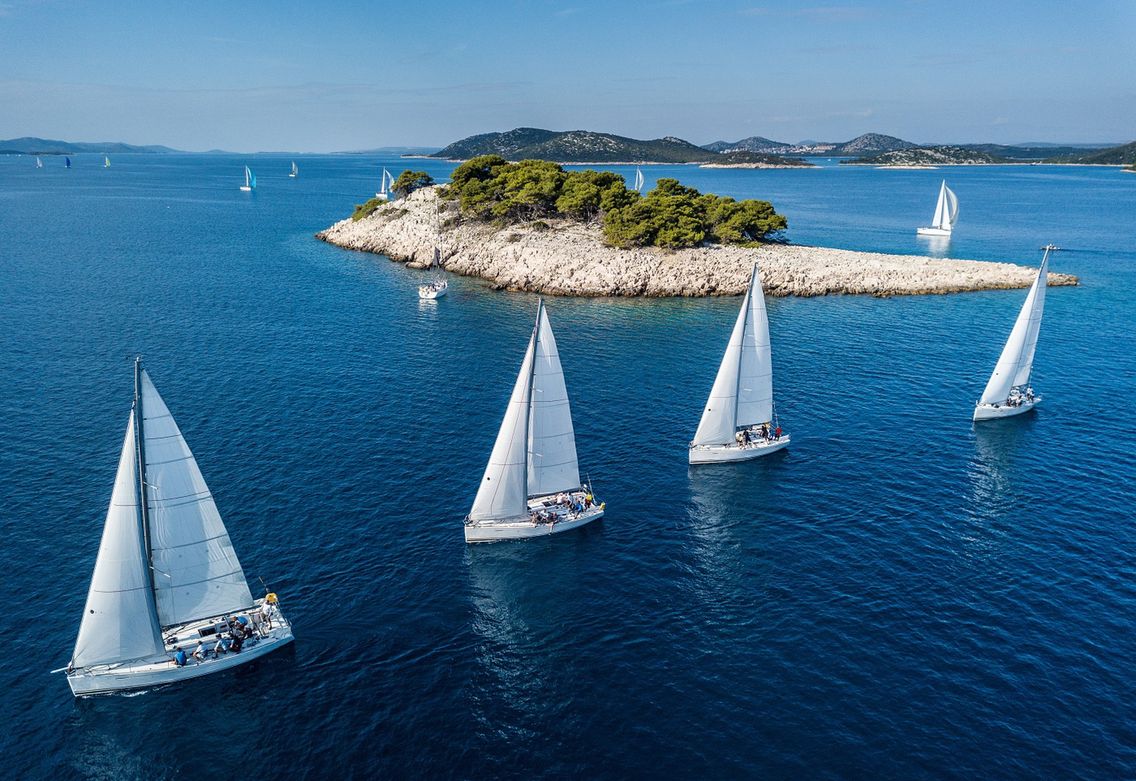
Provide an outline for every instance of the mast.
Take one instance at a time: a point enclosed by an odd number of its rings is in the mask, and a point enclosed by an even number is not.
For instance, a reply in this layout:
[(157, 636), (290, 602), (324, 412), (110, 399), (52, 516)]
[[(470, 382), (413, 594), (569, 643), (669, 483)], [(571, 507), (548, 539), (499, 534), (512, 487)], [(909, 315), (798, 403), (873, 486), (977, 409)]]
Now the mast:
[(529, 496), (528, 487), (528, 469), (531, 458), (531, 450), (532, 438), (531, 423), (532, 407), (534, 394), (535, 370), (540, 334), (541, 317), (544, 306), (543, 301), (541, 297), (538, 301), (538, 307), (532, 340), (533, 348), (533, 357), (530, 363), (530, 369), (528, 381), (529, 397), (525, 413), (525, 425), (524, 429), (526, 438), (524, 480), (524, 490), (525, 504), (522, 511), (527, 513), (527, 501)]
[(738, 354), (738, 369), (735, 373), (734, 404), (733, 417), (733, 428), (736, 433), (738, 426), (738, 401), (740, 393), (742, 355), (745, 348), (745, 336), (750, 314), (750, 302), (753, 291), (753, 286), (757, 268), (757, 264), (755, 262), (751, 275), (751, 279), (743, 303), (744, 318), (741, 335), (741, 348)]
[(141, 356), (137, 356), (135, 362), (135, 396), (133, 409), (135, 442), (137, 458), (139, 505), (138, 518), (143, 540), (145, 559), (144, 563), (149, 582), (149, 597), (148, 601), (152, 615), (156, 615), (155, 588), (152, 554), (152, 544), (150, 532), (148, 486), (146, 479), (146, 473), (144, 425)]

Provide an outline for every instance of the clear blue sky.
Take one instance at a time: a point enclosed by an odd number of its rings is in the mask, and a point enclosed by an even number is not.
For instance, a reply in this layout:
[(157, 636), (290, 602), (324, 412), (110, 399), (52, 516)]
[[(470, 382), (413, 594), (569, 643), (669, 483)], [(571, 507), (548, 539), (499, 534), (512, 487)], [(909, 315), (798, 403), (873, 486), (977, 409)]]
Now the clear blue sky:
[(871, 130), (922, 142), (1118, 142), (1136, 139), (1136, 0), (1046, 2), (878, 0), (874, 2), (653, 1), (590, 0), (489, 2), (438, 0), (338, 3), (245, 1), (164, 3), (0, 0), (0, 138), (30, 135), (74, 140), (158, 143), (186, 149), (333, 151), (393, 145), (442, 145), (470, 134), (520, 126), (601, 130), (640, 138), (676, 135), (698, 143), (760, 135), (780, 140), (844, 140)]

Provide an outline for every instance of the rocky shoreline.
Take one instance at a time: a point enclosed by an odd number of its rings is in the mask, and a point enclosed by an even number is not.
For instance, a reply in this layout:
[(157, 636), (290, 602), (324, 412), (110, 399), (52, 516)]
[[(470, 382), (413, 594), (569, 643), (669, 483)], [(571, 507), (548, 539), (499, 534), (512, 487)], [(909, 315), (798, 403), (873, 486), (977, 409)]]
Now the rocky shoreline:
[[(570, 296), (629, 296), (658, 297), (735, 295), (744, 292), (753, 262), (759, 262), (766, 294), (777, 296), (817, 296), (835, 294), (864, 294), (884, 297), (1029, 287), (1035, 275), (1034, 268), (1005, 263), (872, 253), (794, 245), (771, 244), (756, 249), (731, 246), (715, 246), (669, 251), (654, 248), (618, 249), (602, 245), (599, 226), (562, 221), (496, 228), (487, 224), (455, 221), (456, 205), (438, 199), (434, 188), (425, 188), (399, 201), (383, 205), (358, 222), (346, 219), (315, 235), (319, 239), (344, 248), (375, 253), (420, 269), (430, 262), (436, 245), (441, 248), (441, 265), (449, 272), (486, 279), (494, 288)], [(1049, 273), (1049, 285), (1077, 285), (1078, 279), (1072, 275)]]

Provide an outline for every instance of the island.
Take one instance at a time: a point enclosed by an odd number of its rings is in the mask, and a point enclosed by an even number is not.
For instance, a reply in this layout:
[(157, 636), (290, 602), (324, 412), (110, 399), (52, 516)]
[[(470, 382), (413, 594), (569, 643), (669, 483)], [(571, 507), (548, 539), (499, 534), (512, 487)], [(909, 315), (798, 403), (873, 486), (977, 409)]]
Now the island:
[[(788, 244), (777, 239), (788, 223), (769, 202), (709, 196), (665, 178), (646, 197), (626, 188), (618, 174), (596, 171), (566, 171), (554, 163), (533, 161), (513, 165), (496, 156), (479, 156), (456, 168), (450, 186), (431, 185), (421, 172), (404, 172), (397, 201), (363, 203), (352, 216), (317, 234), (318, 239), (348, 249), (374, 253), (419, 269), (431, 265), (437, 248), (440, 265), (448, 271), (485, 280), (494, 288), (571, 296), (629, 296), (662, 297), (739, 295), (745, 291), (753, 263), (760, 263), (766, 293), (775, 296), (820, 296), (832, 294), (867, 294), (881, 297), (1029, 287), (1037, 270), (1007, 263), (882, 254)], [(1049, 285), (1077, 285), (1077, 277), (1051, 272)]]
[(985, 152), (975, 150), (960, 146), (931, 146), (927, 147), (914, 147), (875, 154), (841, 161), (842, 165), (867, 165), (879, 167), (910, 168), (922, 168), (946, 165), (988, 165), (1006, 163), (1011, 161)]

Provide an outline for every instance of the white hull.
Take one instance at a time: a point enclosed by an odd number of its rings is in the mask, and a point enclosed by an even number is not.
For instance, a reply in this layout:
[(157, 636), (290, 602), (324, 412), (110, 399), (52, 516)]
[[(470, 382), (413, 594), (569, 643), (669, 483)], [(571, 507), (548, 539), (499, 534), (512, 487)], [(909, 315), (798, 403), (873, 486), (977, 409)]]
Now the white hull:
[(991, 420), (1015, 416), (1029, 411), (1042, 401), (1042, 396), (1037, 396), (1030, 400), (1023, 400), (1021, 404), (1014, 406), (1003, 404), (997, 406), (980, 404), (976, 405), (973, 417), (973, 421)]
[[(168, 652), (171, 658), (84, 668), (68, 673), (67, 678), (73, 694), (79, 696), (149, 688), (177, 682), (227, 670), (261, 657), (292, 642), (294, 638), (290, 625), (277, 610), (273, 619), (273, 629), (265, 631), (265, 637), (255, 636), (245, 642), (240, 652), (231, 652), (199, 662), (191, 656), (199, 637), (203, 640), (206, 648), (211, 648), (218, 638), (216, 634), (203, 636), (198, 633), (199, 628), (211, 625), (213, 621), (203, 621), (166, 631)], [(172, 656), (176, 643), (186, 652), (189, 659), (185, 666), (179, 667), (173, 661)]]
[(688, 464), (724, 463), (751, 460), (781, 450), (790, 444), (790, 438), (789, 434), (784, 434), (778, 439), (752, 442), (744, 446), (738, 445), (702, 445), (689, 447)]
[(289, 178), (296, 178), (297, 176), (298, 175), (294, 173), (290, 173), (289, 176)]
[(942, 237), (950, 237), (952, 234), (952, 230), (948, 228), (921, 227), (916, 230), (918, 235)]
[[(530, 511), (543, 510), (553, 516), (550, 521), (538, 521), (531, 518), (521, 518), (501, 520), (467, 521), (464, 527), (465, 539), (467, 543), (485, 542), (547, 536), (576, 529), (604, 516), (605, 505), (601, 504), (594, 504), (578, 514), (561, 507), (553, 505), (551, 496), (531, 498), (528, 503)], [(578, 492), (574, 492), (574, 496), (579, 499)]]
[(243, 192), (251, 192), (252, 187), (246, 186), (240, 186), (239, 190)]
[(439, 285), (426, 285), (420, 286), (418, 292), (421, 299), (433, 300), (443, 297), (448, 293), (448, 284), (443, 284)]
[(376, 193), (374, 198), (385, 201), (389, 200), (389, 195), (386, 193)]

